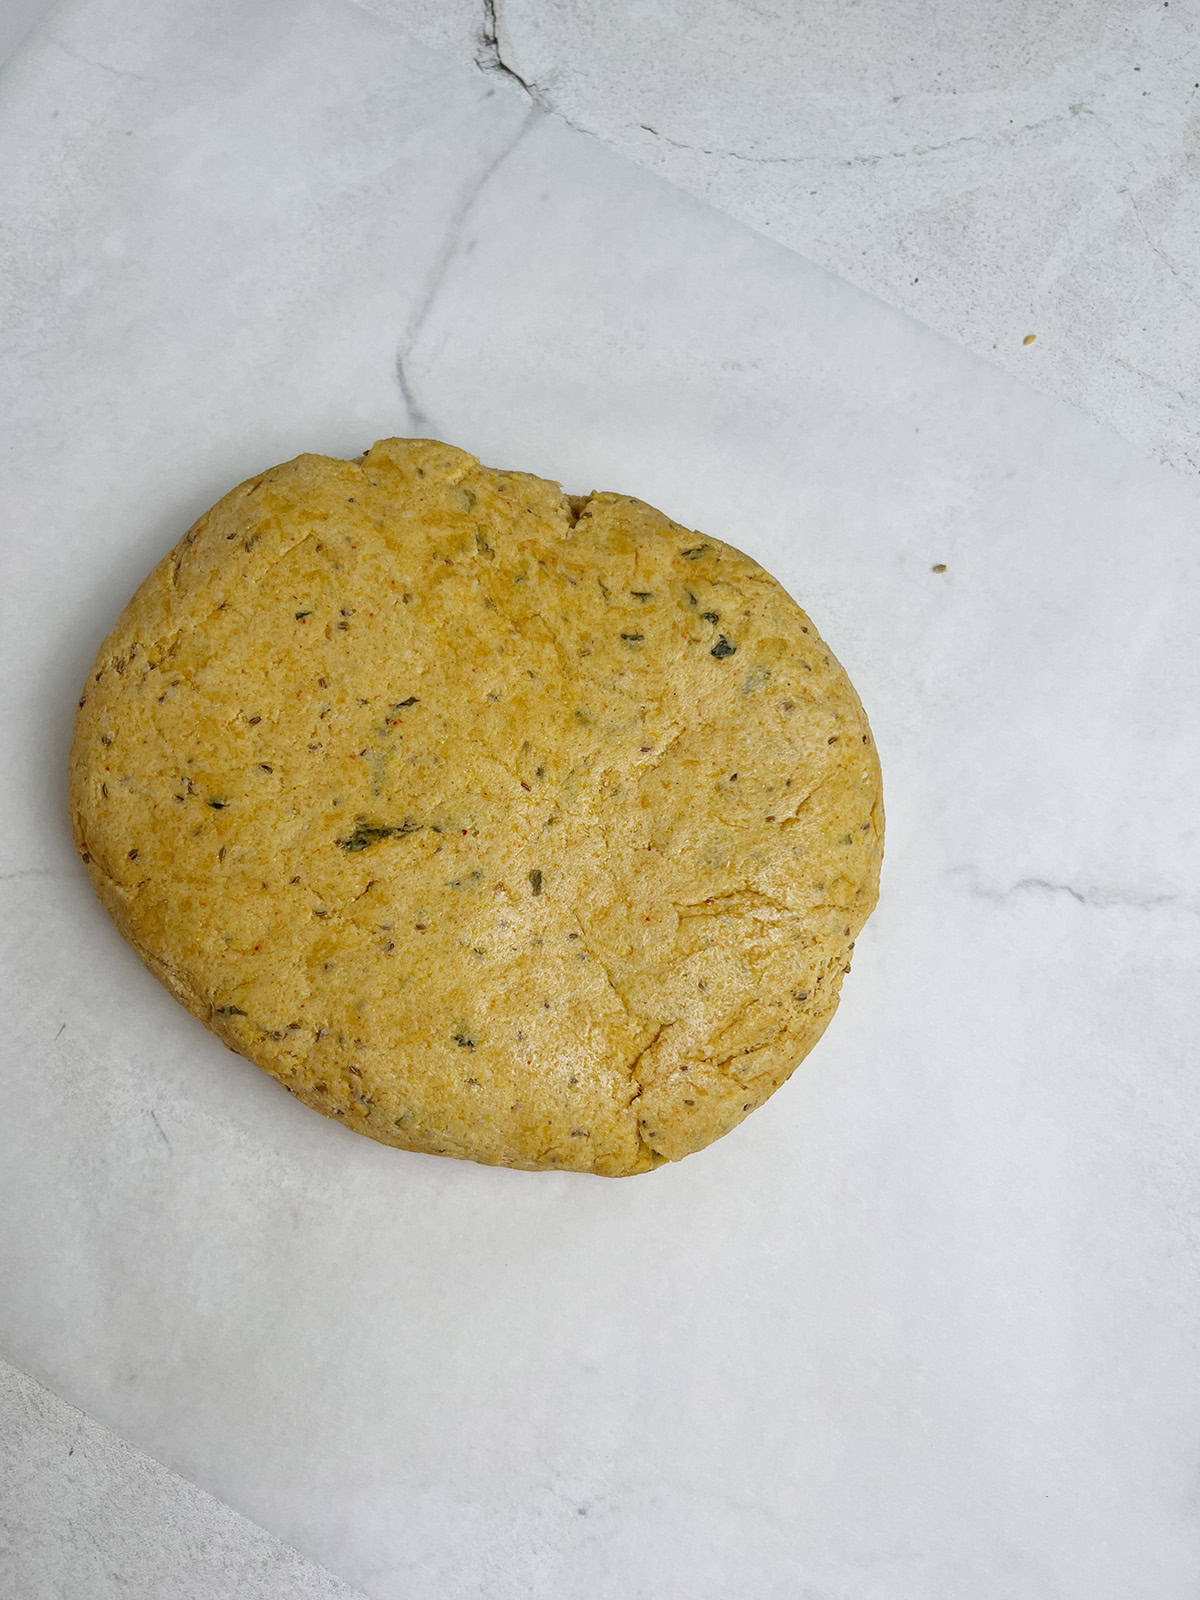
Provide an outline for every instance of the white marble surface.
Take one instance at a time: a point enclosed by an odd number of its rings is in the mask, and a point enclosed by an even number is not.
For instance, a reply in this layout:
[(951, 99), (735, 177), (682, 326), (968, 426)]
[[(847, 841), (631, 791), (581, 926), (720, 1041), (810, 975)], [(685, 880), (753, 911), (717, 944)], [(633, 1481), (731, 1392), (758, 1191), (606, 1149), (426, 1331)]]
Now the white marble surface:
[(194, 1486), (184, 1481), (6, 1364), (0, 1361), (0, 1592), (9, 1600), (125, 1600), (141, 1596), (167, 1600), (363, 1600), (361, 1595)]
[[(384, 20), (334, 0), (289, 11), (222, 0), (186, 15), (134, 0), (76, 0), (19, 57), (0, 97), (0, 143), (23, 153), (0, 174), (4, 288), (4, 683), (0, 938), (8, 995), (0, 1179), (0, 1352), (74, 1405), (374, 1597), (637, 1595), (842, 1600), (1191, 1598), (1200, 1578), (1195, 1456), (1200, 1419), (1194, 980), (1200, 937), (1196, 490), (1099, 427), (533, 109), (519, 86), (413, 47)], [(231, 481), (304, 448), (344, 452), (411, 426), (583, 488), (623, 487), (753, 551), (808, 605), (859, 685), (880, 739), (891, 829), (883, 901), (860, 945), (841, 1016), (795, 1081), (709, 1153), (631, 1183), (503, 1173), (387, 1152), (314, 1117), (204, 1034), (142, 971), (95, 905), (66, 837), (61, 778), (76, 689), (101, 635), (148, 564)]]
[[(1000, 9), (981, 0), (930, 0), (918, 7), (846, 0), (797, 7), (777, 0), (642, 0), (613, 7), (571, 0), (357, 0), (366, 10), (399, 25), (408, 37), (524, 89), (532, 102), (643, 166), (900, 308), (1039, 389), (1077, 405), (1144, 451), (1190, 475), (1200, 472), (1200, 317), (1200, 0), (1030, 0)], [(52, 0), (11, 0), (0, 16), (0, 57), (50, 5)]]
[(1192, 475), (1200, 471), (1200, 316), (1200, 6), (1193, 0), (1030, 0), (998, 7), (983, 0), (930, 0), (900, 7), (887, 0), (703, 0), (645, 0), (614, 6), (587, 0), (362, 0), (421, 39), (520, 79), (538, 104), (637, 162), (901, 308), (1029, 383), (1078, 405), (1140, 447)]

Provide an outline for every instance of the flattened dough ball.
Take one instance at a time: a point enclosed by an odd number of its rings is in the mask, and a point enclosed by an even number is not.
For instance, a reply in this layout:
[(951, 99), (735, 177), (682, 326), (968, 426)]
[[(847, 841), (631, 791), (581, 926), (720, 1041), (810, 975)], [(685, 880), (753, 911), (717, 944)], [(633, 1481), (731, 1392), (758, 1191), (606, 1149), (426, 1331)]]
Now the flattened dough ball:
[(875, 902), (883, 836), (879, 767), (864, 712), (847, 677), (794, 600), (749, 557), (619, 493), (573, 499), (548, 480), (490, 469), (444, 443), (385, 439), (358, 462), (304, 455), (239, 486), (202, 517), (143, 583), (100, 651), (79, 704), (69, 788), (77, 844), (100, 898), (146, 963), (196, 1017), (308, 1105), (388, 1145), (517, 1167), (631, 1175), (698, 1150), (731, 1129), (784, 1082), (830, 1021), (855, 938)]

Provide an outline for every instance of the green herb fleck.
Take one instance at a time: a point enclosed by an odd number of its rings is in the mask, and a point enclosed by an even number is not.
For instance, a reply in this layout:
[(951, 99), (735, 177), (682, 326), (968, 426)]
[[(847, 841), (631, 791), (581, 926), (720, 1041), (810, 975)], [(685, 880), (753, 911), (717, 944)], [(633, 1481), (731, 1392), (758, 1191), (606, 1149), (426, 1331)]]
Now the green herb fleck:
[(693, 561), (698, 559), (710, 551), (711, 547), (709, 544), (703, 544), (698, 546), (683, 550), (679, 553), (683, 559)]
[(216, 1014), (222, 1016), (244, 1016), (248, 1014), (240, 1007), (233, 1005), (216, 1007)]
[(653, 598), (653, 592), (647, 591), (630, 591), (631, 597), (635, 598), (643, 602)]
[(640, 633), (636, 633), (622, 632), (620, 636), (622, 640), (630, 644), (636, 644), (644, 642), (644, 635)]
[(453, 1035), (454, 1041), (461, 1048), (474, 1049), (477, 1042), (473, 1035), (473, 1031), (467, 1024), (460, 1024)]
[(701, 614), (703, 619), (714, 625), (718, 623), (720, 619), (719, 613), (712, 611), (707, 611)]
[(294, 615), (295, 620), (301, 620), (313, 614), (312, 610), (306, 610), (304, 611), (296, 612)]
[(206, 802), (211, 808), (220, 810), (225, 808), (229, 802), (211, 798)]
[(475, 535), (475, 541), (478, 551), (490, 559), (494, 559), (494, 552), (492, 548), (489, 544), (482, 530), (476, 528)]
[(406, 818), (401, 824), (393, 826), (370, 822), (364, 819), (359, 820), (352, 834), (345, 838), (338, 838), (337, 843), (348, 852), (361, 851), (387, 838), (405, 836), (419, 830), (421, 825)]
[(542, 870), (534, 868), (528, 874), (533, 896), (537, 896), (542, 893), (543, 877)]
[(724, 660), (736, 653), (737, 647), (723, 633), (719, 638), (717, 644), (711, 649), (710, 654), (718, 660)]

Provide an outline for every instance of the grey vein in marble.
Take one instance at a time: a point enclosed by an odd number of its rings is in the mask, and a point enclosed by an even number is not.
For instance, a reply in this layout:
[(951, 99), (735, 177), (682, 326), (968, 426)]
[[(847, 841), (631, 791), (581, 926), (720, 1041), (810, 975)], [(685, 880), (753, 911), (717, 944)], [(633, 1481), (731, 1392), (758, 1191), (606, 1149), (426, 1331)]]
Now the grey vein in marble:
[(1130, 889), (1097, 885), (1083, 886), (1064, 881), (1057, 881), (1038, 876), (1026, 876), (1004, 887), (984, 883), (974, 866), (965, 864), (950, 868), (945, 875), (963, 883), (970, 897), (1000, 904), (1022, 894), (1035, 894), (1045, 896), (1064, 895), (1080, 905), (1100, 909), (1132, 909), (1154, 911), (1169, 907), (1190, 915), (1200, 914), (1200, 907), (1176, 894), (1141, 893)]
[(514, 82), (537, 104), (544, 110), (555, 109), (545, 99), (539, 85), (528, 81), (517, 72), (503, 57), (500, 44), (499, 19), (495, 0), (483, 0), (483, 17), (475, 60), (476, 65), (486, 74), (499, 74)]
[(414, 392), (410, 367), (413, 351), (440, 293), (448, 271), (460, 247), (463, 229), (481, 195), (502, 165), (517, 147), (532, 125), (544, 112), (535, 102), (512, 137), (507, 140), (466, 189), (448, 224), (429, 272), (423, 291), (414, 306), (395, 357), (395, 378), (405, 405), (410, 426), (417, 433), (432, 435), (436, 430), (431, 418), (418, 401)]
[(542, 82), (532, 77), (525, 77), (506, 56), (501, 33), (502, 24), (496, 0), (483, 0), (483, 16), (473, 60), (476, 67), (487, 76), (496, 76), (512, 82), (526, 94), (534, 106), (556, 118), (574, 131), (591, 136), (592, 130), (572, 118), (562, 105), (555, 100)]

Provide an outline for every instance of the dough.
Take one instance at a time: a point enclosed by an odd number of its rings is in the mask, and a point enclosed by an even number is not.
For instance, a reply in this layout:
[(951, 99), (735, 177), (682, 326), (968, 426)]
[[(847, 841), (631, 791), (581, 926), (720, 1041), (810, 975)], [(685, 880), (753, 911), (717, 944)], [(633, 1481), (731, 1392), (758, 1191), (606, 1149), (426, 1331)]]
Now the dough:
[(196, 1017), (308, 1105), (388, 1145), (511, 1166), (628, 1175), (692, 1153), (730, 1130), (780, 1086), (828, 1025), (857, 934), (876, 900), (883, 828), (877, 756), (859, 698), (805, 614), (751, 558), (619, 493), (568, 498), (554, 482), (489, 468), (441, 442), (385, 439), (357, 462), (304, 455), (239, 486), (202, 517), (143, 583), (101, 650), (81, 696), (69, 771), (75, 840), (100, 898), (146, 963)]

